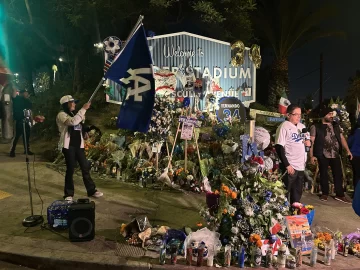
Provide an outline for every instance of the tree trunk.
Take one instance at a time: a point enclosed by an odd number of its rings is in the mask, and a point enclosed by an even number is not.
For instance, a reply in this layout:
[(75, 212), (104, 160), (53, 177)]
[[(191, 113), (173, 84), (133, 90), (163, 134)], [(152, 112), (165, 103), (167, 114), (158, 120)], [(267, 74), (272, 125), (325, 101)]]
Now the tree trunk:
[(32, 69), (30, 65), (26, 65), (24, 72), (25, 70), (25, 78), (28, 83), (28, 84), (27, 88), (28, 87), (27, 91), (28, 90), (30, 94), (35, 95), (35, 93), (33, 83), (33, 74)]
[(73, 89), (74, 93), (81, 93), (83, 86), (83, 81), (81, 69), (80, 58), (81, 58), (80, 54), (76, 54), (74, 64), (74, 72)]
[(281, 96), (284, 90), (288, 95), (289, 91), (289, 87), (288, 68), (288, 60), (287, 58), (283, 58), (281, 59), (277, 59), (273, 62), (271, 70), (271, 75), (269, 83), (269, 104), (276, 112), (278, 108), (278, 103)]

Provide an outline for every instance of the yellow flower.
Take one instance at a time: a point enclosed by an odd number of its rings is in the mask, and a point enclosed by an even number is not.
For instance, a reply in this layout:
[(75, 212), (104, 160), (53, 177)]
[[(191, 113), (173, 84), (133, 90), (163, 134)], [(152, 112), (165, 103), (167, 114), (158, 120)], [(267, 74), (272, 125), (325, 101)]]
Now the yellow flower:
[(123, 223), (120, 228), (120, 233), (123, 233), (126, 227), (126, 224)]

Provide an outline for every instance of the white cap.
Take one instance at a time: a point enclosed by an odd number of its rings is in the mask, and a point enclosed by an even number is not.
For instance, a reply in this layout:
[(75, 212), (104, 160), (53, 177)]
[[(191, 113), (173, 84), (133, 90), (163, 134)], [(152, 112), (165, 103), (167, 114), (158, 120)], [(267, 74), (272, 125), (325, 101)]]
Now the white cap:
[(76, 100), (70, 95), (65, 95), (67, 96), (64, 96), (60, 99), (60, 103), (61, 105), (68, 102), (72, 101), (77, 102), (77, 100)]

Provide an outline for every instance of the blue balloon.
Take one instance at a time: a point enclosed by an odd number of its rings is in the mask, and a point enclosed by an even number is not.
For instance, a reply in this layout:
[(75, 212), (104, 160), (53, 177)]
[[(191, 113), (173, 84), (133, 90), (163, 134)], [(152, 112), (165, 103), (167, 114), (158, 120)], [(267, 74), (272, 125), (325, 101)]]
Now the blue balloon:
[(177, 154), (181, 154), (183, 150), (182, 151), (182, 147), (178, 144), (177, 144), (174, 149), (174, 153)]
[(190, 98), (189, 97), (185, 97), (183, 101), (183, 105), (185, 108), (189, 107), (190, 103)]
[(277, 236), (275, 235), (271, 235), (269, 240), (271, 244), (275, 243), (277, 239)]
[(241, 214), (236, 214), (235, 217), (236, 220), (241, 220), (242, 218)]

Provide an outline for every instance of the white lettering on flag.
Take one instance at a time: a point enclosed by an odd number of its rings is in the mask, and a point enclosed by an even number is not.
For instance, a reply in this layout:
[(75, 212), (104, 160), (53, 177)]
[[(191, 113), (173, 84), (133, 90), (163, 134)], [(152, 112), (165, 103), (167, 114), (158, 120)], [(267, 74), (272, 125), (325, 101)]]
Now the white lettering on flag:
[[(151, 85), (150, 81), (143, 77), (137, 75), (140, 74), (152, 74), (152, 69), (150, 68), (144, 68), (134, 69), (134, 70), (130, 68), (127, 72), (131, 75), (127, 78), (123, 78), (119, 80), (125, 84), (129, 84), (131, 80), (134, 81), (134, 88), (129, 87), (127, 90), (127, 95), (126, 100), (128, 100), (130, 96), (134, 96), (134, 101), (138, 102), (142, 102), (142, 97), (140, 94), (145, 92), (151, 90)], [(141, 86), (139, 86), (139, 83), (144, 84)]]

